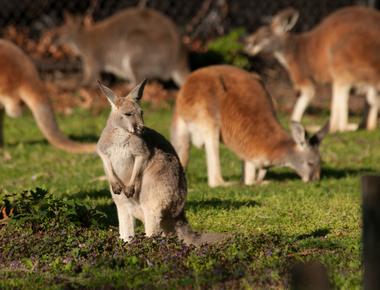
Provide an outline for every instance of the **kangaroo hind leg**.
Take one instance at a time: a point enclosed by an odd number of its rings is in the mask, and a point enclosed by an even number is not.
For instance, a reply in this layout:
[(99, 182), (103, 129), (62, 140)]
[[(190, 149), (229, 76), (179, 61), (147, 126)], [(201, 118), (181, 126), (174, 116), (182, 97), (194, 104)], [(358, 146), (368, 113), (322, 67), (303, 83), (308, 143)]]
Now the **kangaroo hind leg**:
[(127, 203), (127, 197), (123, 194), (114, 194), (112, 191), (112, 187), (111, 189), (112, 197), (116, 205), (119, 224), (119, 228), (120, 238), (124, 241), (129, 241), (134, 237), (135, 233), (134, 228), (135, 222), (135, 218), (130, 214)]
[(369, 108), (368, 109), (368, 113), (366, 121), (366, 129), (368, 130), (372, 130), (376, 129), (377, 125), (378, 109), (379, 111), (380, 101), (380, 96), (379, 96), (377, 91), (374, 87), (370, 87), (367, 91), (367, 95), (366, 97)]
[(204, 128), (202, 131), (202, 135), (204, 136), (206, 153), (207, 168), (208, 178), (208, 183), (210, 187), (225, 186), (230, 184), (225, 182), (223, 178), (221, 173), (220, 156), (219, 148), (220, 136), (220, 130), (216, 126), (212, 128)]
[(173, 145), (179, 157), (181, 163), (183, 167), (186, 167), (188, 162), (189, 157), (190, 143), (190, 133), (188, 127), (186, 123), (179, 115), (175, 113), (172, 123), (171, 128), (171, 142)]
[(144, 210), (144, 223), (145, 233), (147, 237), (151, 237), (157, 235), (162, 234), (163, 231), (161, 225), (161, 214), (150, 210), (146, 210), (145, 212)]

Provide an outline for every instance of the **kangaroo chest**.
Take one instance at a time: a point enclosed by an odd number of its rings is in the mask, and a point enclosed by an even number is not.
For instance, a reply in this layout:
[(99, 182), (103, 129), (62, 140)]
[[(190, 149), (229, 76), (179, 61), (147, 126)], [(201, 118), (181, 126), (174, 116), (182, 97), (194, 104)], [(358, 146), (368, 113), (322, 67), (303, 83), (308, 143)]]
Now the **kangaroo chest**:
[(135, 158), (131, 153), (131, 152), (128, 148), (128, 142), (120, 144), (116, 144), (108, 148), (107, 153), (108, 156), (114, 171), (117, 176), (126, 184), (129, 182), (133, 169)]

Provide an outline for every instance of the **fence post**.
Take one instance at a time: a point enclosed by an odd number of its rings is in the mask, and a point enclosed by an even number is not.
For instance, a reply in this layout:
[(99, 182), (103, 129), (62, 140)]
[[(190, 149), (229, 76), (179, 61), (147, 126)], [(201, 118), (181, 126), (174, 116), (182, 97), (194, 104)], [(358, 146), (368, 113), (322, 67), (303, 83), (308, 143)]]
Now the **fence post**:
[(328, 276), (327, 271), (324, 265), (319, 262), (308, 262), (304, 263), (298, 263), (294, 265), (291, 271), (291, 290), (326, 290), (330, 289), (330, 284)]
[(364, 274), (364, 290), (380, 289), (380, 176), (363, 176), (361, 180), (362, 192), (362, 207), (363, 227), (362, 234), (363, 252)]
[(374, 8), (378, 7), (377, 6), (377, 0), (368, 0), (368, 6)]

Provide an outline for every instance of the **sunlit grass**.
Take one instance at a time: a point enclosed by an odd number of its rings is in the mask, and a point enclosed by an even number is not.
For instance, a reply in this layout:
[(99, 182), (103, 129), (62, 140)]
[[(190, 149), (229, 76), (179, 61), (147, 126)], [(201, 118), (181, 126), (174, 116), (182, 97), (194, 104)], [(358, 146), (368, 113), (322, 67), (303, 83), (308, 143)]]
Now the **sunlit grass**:
[[(187, 170), (188, 192), (187, 215), (192, 226), (199, 231), (230, 232), (237, 235), (266, 236), (271, 241), (275, 241), (277, 253), (272, 258), (264, 254), (255, 254), (255, 260), (243, 260), (247, 271), (237, 280), (239, 285), (250, 285), (254, 288), (285, 287), (287, 269), (272, 269), (279, 259), (286, 264), (288, 260), (319, 260), (327, 267), (334, 285), (340, 288), (359, 288), (361, 284), (360, 251), (360, 201), (359, 177), (366, 173), (378, 173), (380, 169), (380, 131), (370, 132), (363, 131), (341, 134), (329, 135), (323, 143), (321, 149), (324, 161), (321, 181), (305, 184), (289, 169), (272, 169), (267, 176), (268, 185), (247, 187), (242, 185), (214, 189), (208, 188), (204, 151), (192, 148), (190, 162)], [(0, 195), (41, 187), (57, 196), (65, 196), (86, 201), (108, 214), (107, 228), (97, 230), (99, 235), (105, 235), (107, 229), (117, 225), (116, 214), (108, 189), (108, 183), (98, 178), (104, 174), (100, 159), (95, 154), (85, 155), (75, 155), (66, 153), (48, 145), (35, 125), (31, 115), (27, 114), (19, 119), (5, 119), (5, 136), (6, 146), (2, 153), (6, 158), (0, 159)], [(105, 124), (108, 111), (96, 117), (85, 111), (76, 111), (71, 116), (59, 117), (59, 125), (65, 133), (78, 140), (95, 142)], [(0, 287), (26, 287), (32, 282), (44, 287), (56, 285), (52, 276), (45, 272), (13, 272), (8, 270), (0, 271), (0, 276), (9, 279), (1, 281)], [(64, 278), (86, 287), (98, 287), (110, 284), (110, 279), (104, 280), (112, 272), (117, 287), (123, 287), (123, 267), (114, 270), (102, 269), (102, 272), (89, 274), (92, 279), (82, 279), (69, 271)], [(145, 113), (146, 124), (168, 137), (171, 117), (171, 109), (154, 110), (146, 108)], [(228, 180), (240, 181), (241, 176), (241, 163), (235, 155), (222, 146), (221, 155), (223, 175)], [(320, 119), (306, 118), (305, 124), (323, 123), (327, 116)], [(257, 275), (265, 275), (269, 277), (264, 284)], [(153, 281), (158, 273), (148, 273)], [(191, 268), (195, 271), (195, 262), (191, 259)], [(280, 119), (286, 122), (286, 115)], [(224, 277), (222, 281), (228, 281), (228, 277)], [(0, 231), (8, 230), (5, 226)], [(252, 249), (257, 248), (253, 242)]]

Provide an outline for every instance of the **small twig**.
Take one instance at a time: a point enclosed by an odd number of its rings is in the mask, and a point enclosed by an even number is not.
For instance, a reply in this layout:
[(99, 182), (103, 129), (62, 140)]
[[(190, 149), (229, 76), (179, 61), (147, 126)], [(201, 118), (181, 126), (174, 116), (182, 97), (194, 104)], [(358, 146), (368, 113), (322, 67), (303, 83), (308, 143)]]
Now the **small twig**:
[(201, 19), (205, 17), (207, 13), (208, 12), (212, 2), (212, 0), (206, 0), (208, 1), (204, 1), (201, 7), (198, 12), (190, 21), (186, 28), (187, 33), (191, 33), (194, 29), (196, 25), (198, 25), (201, 21)]

